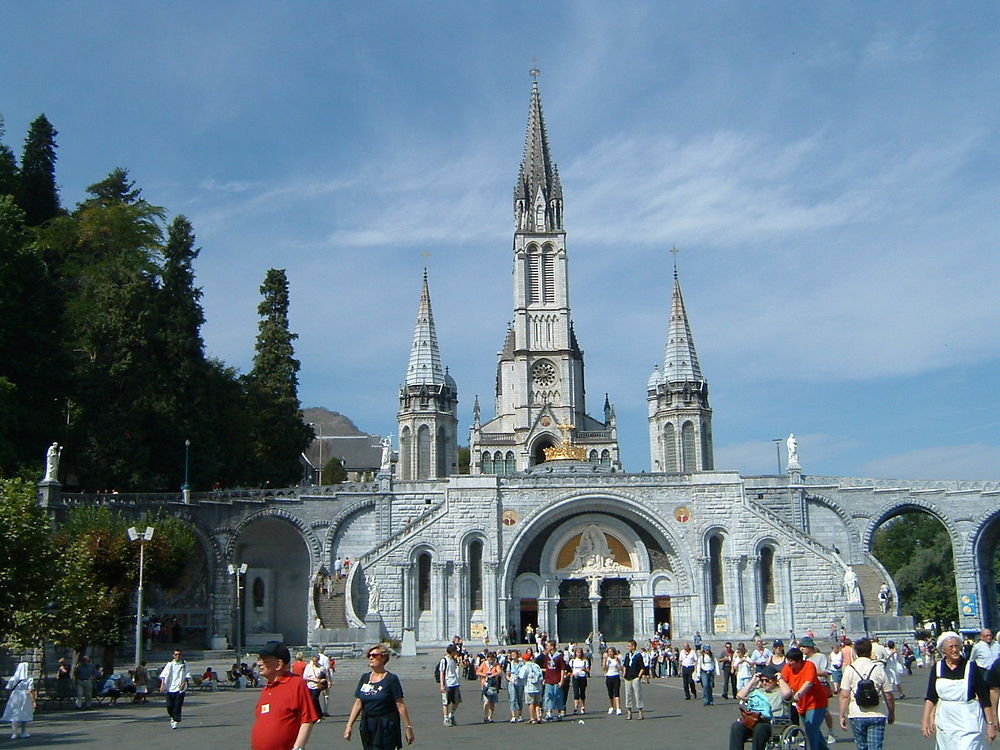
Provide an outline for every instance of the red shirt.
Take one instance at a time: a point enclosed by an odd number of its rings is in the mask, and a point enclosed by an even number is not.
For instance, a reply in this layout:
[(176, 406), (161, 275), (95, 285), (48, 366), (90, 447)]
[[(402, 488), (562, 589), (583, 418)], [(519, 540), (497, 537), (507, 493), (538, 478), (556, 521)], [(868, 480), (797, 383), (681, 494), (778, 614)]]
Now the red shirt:
[(543, 669), (543, 680), (544, 684), (560, 684), (568, 668), (564, 660), (561, 652), (557, 651), (550, 655), (546, 652), (540, 655), (536, 660)]
[(308, 664), (304, 661), (298, 660), (293, 662), (290, 668), (291, 672), (297, 676), (302, 677), (304, 673), (305, 668)]
[(263, 688), (255, 710), (255, 720), (251, 733), (251, 747), (255, 750), (291, 750), (302, 724), (316, 722), (319, 717), (305, 683), (301, 678), (290, 674), (280, 676)]
[(806, 682), (812, 682), (811, 686), (796, 702), (799, 713), (802, 714), (811, 709), (828, 707), (828, 689), (819, 683), (818, 675), (815, 665), (806, 659), (798, 673), (794, 673), (789, 663), (782, 668), (782, 676), (796, 694)]

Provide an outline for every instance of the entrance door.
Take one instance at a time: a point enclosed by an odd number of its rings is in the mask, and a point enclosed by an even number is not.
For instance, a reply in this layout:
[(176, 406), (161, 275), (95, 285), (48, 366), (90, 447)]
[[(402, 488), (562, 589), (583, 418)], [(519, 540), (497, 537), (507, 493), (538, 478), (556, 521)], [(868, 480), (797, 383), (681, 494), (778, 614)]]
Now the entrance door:
[(633, 638), (634, 629), (633, 604), (630, 595), (630, 582), (625, 579), (604, 579), (601, 584), (601, 600), (598, 613), (599, 627), (607, 642), (628, 640)]
[(560, 585), (560, 598), (557, 608), (557, 617), (558, 637), (561, 642), (568, 642), (573, 641), (580, 642), (586, 639), (592, 628), (591, 617), (591, 607), (588, 595), (588, 587), (586, 581), (580, 580), (563, 580)]
[(529, 624), (534, 631), (538, 629), (538, 600), (534, 598), (522, 598), (520, 601), (520, 622), (519, 635), (525, 643), (529, 642), (525, 636)]
[(662, 623), (666, 623), (669, 627), (667, 631), (668, 636), (672, 630), (671, 613), (671, 602), (669, 596), (656, 596), (654, 599), (654, 615), (653, 620), (654, 632), (658, 633)]

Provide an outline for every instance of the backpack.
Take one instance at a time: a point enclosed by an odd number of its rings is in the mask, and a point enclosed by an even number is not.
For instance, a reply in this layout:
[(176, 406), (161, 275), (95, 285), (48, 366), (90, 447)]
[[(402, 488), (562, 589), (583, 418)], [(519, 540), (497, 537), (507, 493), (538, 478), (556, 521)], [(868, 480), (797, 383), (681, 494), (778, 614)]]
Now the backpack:
[(442, 664), (446, 661), (443, 659), (436, 664), (434, 671), (434, 679), (436, 683), (440, 684), (441, 678), (441, 674)]
[[(872, 666), (867, 676), (859, 680), (855, 687), (854, 696), (856, 704), (862, 708), (871, 708), (879, 705), (879, 692), (873, 680), (870, 679), (871, 675), (878, 664)], [(852, 663), (851, 667), (860, 678), (861, 676)]]

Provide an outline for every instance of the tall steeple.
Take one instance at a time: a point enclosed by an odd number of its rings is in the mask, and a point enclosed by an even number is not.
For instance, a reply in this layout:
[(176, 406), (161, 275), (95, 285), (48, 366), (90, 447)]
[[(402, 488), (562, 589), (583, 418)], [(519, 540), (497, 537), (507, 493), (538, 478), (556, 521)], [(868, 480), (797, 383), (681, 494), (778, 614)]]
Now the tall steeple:
[(655, 472), (685, 472), (713, 470), (714, 465), (710, 407), (708, 397), (708, 384), (702, 375), (684, 303), (675, 261), (670, 313), (662, 370), (656, 367), (648, 380), (647, 390), (650, 436), (651, 469)]
[(583, 354), (573, 328), (569, 298), (568, 257), (563, 219), (563, 197), (558, 171), (551, 158), (537, 80), (538, 70), (531, 70), (533, 78), (524, 151), (514, 192), (515, 231), (513, 241), (513, 319), (498, 358), (496, 386), (496, 418), (471, 426), (472, 473), (507, 473), (524, 470), (545, 461), (545, 449), (558, 445), (564, 439), (557, 425), (573, 425), (576, 431), (572, 438), (577, 445), (586, 449), (589, 459), (614, 469), (621, 469), (615, 424), (597, 420), (586, 413)]
[(425, 267), (415, 327), (405, 382), (407, 386), (427, 384), (432, 385), (442, 385), (445, 381), (445, 375), (442, 365), (434, 323), (429, 291), (427, 271)]
[(562, 231), (562, 190), (557, 167), (551, 159), (537, 80), (537, 70), (533, 69), (532, 73), (535, 78), (533, 82), (523, 157), (514, 196), (515, 227), (518, 231), (539, 232)]
[(399, 463), (399, 480), (409, 481), (444, 477), (457, 472), (457, 384), (442, 363), (432, 313), (427, 272), (425, 268), (423, 277), (417, 317), (405, 380), (400, 390), (400, 406), (397, 416), (400, 440)]

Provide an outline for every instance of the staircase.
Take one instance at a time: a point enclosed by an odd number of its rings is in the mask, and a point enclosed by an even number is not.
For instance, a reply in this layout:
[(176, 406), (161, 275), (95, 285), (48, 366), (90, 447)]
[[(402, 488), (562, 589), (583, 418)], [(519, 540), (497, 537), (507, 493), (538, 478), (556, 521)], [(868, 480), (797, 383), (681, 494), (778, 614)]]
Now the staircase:
[(314, 598), (316, 610), (322, 627), (328, 629), (345, 629), (349, 627), (346, 617), (345, 590), (347, 579), (345, 575), (338, 581), (334, 580), (330, 582), (331, 591), (326, 595), (321, 594), (318, 589), (314, 589)]
[[(858, 578), (858, 585), (861, 592), (864, 608), (863, 612), (866, 617), (882, 615), (879, 606), (878, 593), (884, 578), (882, 573), (873, 566), (865, 564), (851, 566)], [(890, 605), (890, 613), (894, 610), (894, 601)]]

